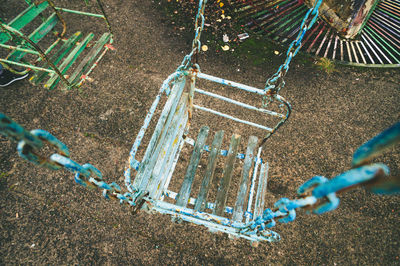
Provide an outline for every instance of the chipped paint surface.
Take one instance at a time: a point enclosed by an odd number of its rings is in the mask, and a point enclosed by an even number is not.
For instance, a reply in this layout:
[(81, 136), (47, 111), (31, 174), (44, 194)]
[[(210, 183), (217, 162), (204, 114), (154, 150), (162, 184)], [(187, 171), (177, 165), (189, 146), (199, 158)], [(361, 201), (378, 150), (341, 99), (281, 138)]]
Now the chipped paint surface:
[[(367, 19), (372, 12), (379, 1), (379, 0), (333, 0), (325, 0), (320, 7), (319, 11), (321, 15), (327, 23), (331, 26), (344, 38), (348, 39), (352, 39), (356, 37), (361, 31)], [(314, 1), (310, 0), (305, 1), (308, 6), (312, 6)]]
[[(64, 37), (67, 27), (65, 21), (60, 13), (72, 13), (85, 16), (98, 17), (104, 20), (111, 36), (107, 44), (112, 44), (112, 36), (111, 27), (103, 8), (100, 0), (97, 0), (97, 5), (101, 8), (102, 15), (77, 11), (56, 7), (51, 0), (47, 0), (37, 4), (27, 1), (28, 7), (8, 24), (0, 22), (0, 26), (3, 33), (0, 33), (0, 43), (2, 48), (12, 50), (5, 60), (0, 58), (1, 62), (26, 68), (25, 72), (31, 71), (35, 72), (30, 81), (38, 83), (48, 76), (50, 76), (49, 80), (44, 84), (44, 88), (53, 89), (60, 80), (66, 88), (71, 88), (75, 86), (81, 86), (82, 82), (89, 79), (88, 76), (99, 61), (110, 48), (105, 46), (99, 47), (95, 53), (92, 49), (80, 63), (85, 64), (82, 68), (78, 67), (71, 76), (78, 77), (84, 76), (86, 78), (70, 81), (63, 75), (77, 59), (84, 49), (89, 48), (91, 37), (78, 49), (74, 49), (66, 58), (63, 58), (67, 53), (70, 48), (74, 46), (73, 42), (68, 48), (64, 43), (58, 50), (50, 56), (52, 50), (57, 50), (55, 49)], [(58, 24), (62, 24), (62, 32), (57, 34), (57, 38), (44, 51), (36, 44), (41, 40), (45, 38), (54, 28)], [(20, 30), (33, 21), (37, 16), (41, 16), (44, 22), (29, 35), (23, 34)], [(24, 60), (24, 56), (28, 53), (38, 56), (30, 61)], [(13, 36), (18, 46), (7, 45), (6, 42), (14, 40), (9, 37)], [(47, 67), (38, 67), (37, 63), (45, 60)], [(44, 10), (51, 9), (51, 14), (47, 19)], [(62, 66), (57, 66), (60, 59), (64, 59)], [(104, 51), (99, 55), (100, 50)], [(82, 73), (88, 69), (87, 73)], [(68, 51), (62, 52), (64, 50)]]

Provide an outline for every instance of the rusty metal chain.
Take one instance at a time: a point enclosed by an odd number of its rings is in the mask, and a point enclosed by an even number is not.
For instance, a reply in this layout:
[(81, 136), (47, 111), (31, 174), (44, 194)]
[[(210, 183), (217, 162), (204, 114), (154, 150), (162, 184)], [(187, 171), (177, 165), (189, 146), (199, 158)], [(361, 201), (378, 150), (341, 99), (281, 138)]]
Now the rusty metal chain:
[[(289, 65), (294, 56), (296, 56), (302, 45), (302, 40), (305, 34), (313, 25), (317, 19), (319, 14), (318, 10), (323, 0), (316, 0), (312, 8), (309, 9), (302, 21), (299, 32), (296, 39), (291, 43), (287, 51), (286, 56), (285, 62), (278, 68), (277, 72), (270, 77), (266, 82), (264, 90), (266, 92), (263, 98), (263, 107), (265, 108), (274, 100), (275, 96), (285, 85), (284, 77), (289, 69)], [(309, 15), (313, 15), (311, 19), (309, 19)]]
[[(176, 71), (178, 71), (187, 70), (191, 65), (193, 56), (194, 56), (200, 52), (201, 47), (201, 43), (200, 39), (202, 31), (203, 30), (205, 21), (204, 12), (207, 1), (208, 0), (200, 0), (199, 3), (198, 10), (195, 21), (195, 36), (192, 42), (192, 49), (190, 53), (185, 56), (181, 64), (177, 69)], [(198, 62), (193, 62), (196, 63)]]
[(360, 187), (365, 188), (376, 194), (400, 194), (400, 176), (387, 177), (389, 174), (389, 169), (386, 165), (379, 163), (375, 163), (371, 164), (371, 160), (390, 147), (400, 142), (400, 122), (398, 122), (358, 148), (353, 156), (352, 169), (341, 174), (329, 180), (325, 177), (321, 176), (316, 176), (305, 182), (297, 191), (299, 195), (296, 199), (292, 200), (283, 197), (274, 204), (275, 209), (266, 209), (261, 216), (258, 217), (239, 230), (241, 233), (254, 234), (262, 234), (270, 231), (266, 230), (276, 225), (275, 219), (282, 223), (286, 223), (296, 220), (296, 209), (305, 209), (308, 213), (311, 211), (316, 214), (320, 214), (331, 211), (337, 208), (340, 202), (337, 195), (346, 191)]
[[(2, 113), (0, 113), (0, 133), (8, 138), (18, 142), (17, 150), (19, 155), (26, 160), (36, 165), (53, 170), (65, 169), (75, 174), (74, 178), (77, 183), (88, 188), (97, 188), (103, 190), (103, 196), (107, 199), (119, 200), (120, 204), (124, 204), (129, 205), (134, 213), (140, 209), (144, 203), (144, 197), (147, 196), (147, 192), (137, 191), (123, 193), (119, 185), (114, 182), (110, 183), (106, 183), (103, 179), (102, 173), (97, 168), (90, 164), (81, 165), (69, 158), (70, 154), (67, 146), (48, 132), (40, 129), (28, 131), (11, 119)], [(40, 151), (44, 146), (44, 142), (57, 150), (57, 152), (48, 157), (41, 154)]]

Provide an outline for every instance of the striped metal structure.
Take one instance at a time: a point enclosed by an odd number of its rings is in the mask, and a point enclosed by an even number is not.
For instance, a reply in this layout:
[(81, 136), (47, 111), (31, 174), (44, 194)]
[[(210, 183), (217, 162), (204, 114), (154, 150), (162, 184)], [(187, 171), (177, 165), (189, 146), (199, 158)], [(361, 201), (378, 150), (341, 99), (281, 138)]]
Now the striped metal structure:
[[(355, 38), (351, 39), (345, 39), (332, 27), (320, 17), (313, 27), (308, 31), (304, 37), (302, 47), (302, 51), (318, 57), (324, 57), (345, 64), (370, 67), (400, 67), (400, 0), (382, 0), (376, 2), (376, 6), (365, 21), (361, 30)], [(231, 2), (231, 7), (235, 12), (238, 20), (243, 22), (247, 29), (266, 36), (277, 42), (284, 44), (294, 39), (299, 31), (303, 16), (307, 12), (308, 8), (302, 1), (296, 0), (280, 0), (276, 1), (260, 0), (237, 0)]]
[[(96, 0), (103, 14), (97, 14), (58, 7), (50, 0), (36, 2), (25, 0), (26, 4), (21, 0), (21, 4), (27, 5), (27, 8), (14, 18), (1, 18), (0, 23), (0, 48), (1, 54), (6, 56), (0, 58), (0, 63), (14, 72), (16, 68), (22, 69), (19, 73), (34, 72), (30, 79), (31, 83), (36, 84), (44, 83), (44, 88), (53, 89), (61, 81), (66, 88), (78, 87), (84, 82), (107, 51), (112, 48), (113, 36), (111, 31), (111, 27), (105, 14), (100, 0)], [(109, 30), (103, 34), (96, 41), (94, 32), (89, 32), (85, 33), (78, 31), (67, 37), (67, 24), (63, 14), (73, 14), (88, 17), (100, 18), (105, 21), (106, 27)], [(83, 5), (86, 3), (82, 1)]]

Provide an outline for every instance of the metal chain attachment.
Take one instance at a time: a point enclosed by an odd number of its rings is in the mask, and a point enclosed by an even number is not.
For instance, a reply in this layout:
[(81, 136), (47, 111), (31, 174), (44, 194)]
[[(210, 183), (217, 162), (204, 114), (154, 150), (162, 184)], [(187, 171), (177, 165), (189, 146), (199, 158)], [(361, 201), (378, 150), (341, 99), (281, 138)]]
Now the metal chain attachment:
[[(317, 19), (319, 14), (318, 10), (323, 0), (316, 0), (312, 8), (309, 9), (302, 21), (299, 32), (296, 39), (291, 43), (288, 49), (286, 54), (286, 58), (283, 64), (278, 68), (277, 72), (270, 77), (266, 82), (264, 90), (266, 93), (263, 98), (263, 107), (266, 108), (270, 102), (274, 100), (273, 96), (279, 93), (279, 92), (285, 85), (284, 77), (289, 69), (289, 65), (293, 57), (296, 56), (302, 45), (302, 40), (305, 34), (313, 25)], [(311, 14), (313, 16), (310, 20), (308, 19)]]
[(356, 167), (335, 177), (330, 180), (321, 176), (316, 176), (307, 181), (297, 190), (298, 198), (291, 200), (287, 198), (283, 198), (277, 201), (274, 205), (275, 209), (266, 209), (263, 214), (239, 230), (241, 233), (254, 234), (263, 234), (263, 231), (276, 225), (275, 219), (282, 223), (287, 223), (295, 220), (296, 216), (296, 209), (305, 209), (308, 213), (311, 211), (316, 214), (322, 214), (333, 210), (337, 208), (340, 202), (337, 194), (359, 187), (363, 187), (377, 194), (400, 194), (400, 176), (388, 177), (389, 173), (389, 169), (386, 165), (378, 163), (374, 164), (368, 164), (374, 158), (393, 145), (400, 142), (400, 122), (398, 122), (358, 148), (353, 156), (353, 167)]
[(191, 66), (192, 61), (192, 57), (200, 52), (201, 47), (201, 43), (200, 39), (202, 31), (203, 31), (205, 20), (204, 13), (207, 0), (200, 0), (199, 3), (198, 10), (195, 21), (195, 36), (192, 42), (192, 49), (190, 53), (185, 56), (181, 64), (177, 69), (176, 71), (188, 70), (187, 69)]
[[(296, 220), (296, 209), (302, 209), (317, 214), (321, 214), (336, 209), (339, 204), (338, 194), (361, 186), (376, 194), (400, 194), (400, 176), (386, 178), (389, 174), (389, 169), (386, 165), (378, 163), (368, 164), (375, 157), (390, 147), (400, 142), (400, 121), (361, 146), (353, 155), (353, 164), (354, 168), (337, 176), (330, 180), (321, 176), (313, 177), (298, 188), (298, 198), (291, 200), (283, 197), (274, 204), (275, 209), (266, 209), (263, 214), (244, 226), (238, 229), (239, 233), (249, 234), (266, 235), (271, 232), (267, 229), (276, 225), (275, 219), (282, 223), (286, 223)], [(103, 179), (101, 172), (91, 164), (81, 165), (69, 158), (69, 151), (66, 145), (46, 131), (42, 130), (33, 130), (29, 132), (5, 115), (0, 112), (0, 134), (18, 142), (18, 153), (25, 159), (35, 164), (55, 170), (63, 168), (75, 174), (75, 181), (85, 187), (102, 189), (104, 198), (119, 200), (121, 204), (129, 205), (134, 213), (138, 211), (146, 201), (150, 205), (152, 205), (151, 199), (147, 198), (149, 192), (137, 191), (127, 192), (123, 194), (119, 185), (115, 183), (106, 183)], [(52, 154), (48, 159), (37, 151), (43, 147), (44, 141), (57, 149), (59, 153)]]
[[(103, 196), (107, 199), (119, 200), (121, 204), (129, 205), (132, 209), (133, 213), (137, 212), (141, 208), (148, 193), (140, 191), (122, 193), (119, 185), (114, 182), (110, 183), (106, 183), (103, 179), (102, 174), (97, 168), (90, 164), (81, 165), (69, 158), (69, 151), (67, 146), (48, 132), (40, 129), (33, 130), (29, 132), (17, 123), (2, 113), (0, 113), (0, 133), (8, 138), (18, 142), (17, 150), (19, 155), (26, 160), (32, 162), (33, 164), (53, 170), (65, 169), (75, 174), (75, 181), (82, 186), (89, 188), (98, 188), (103, 190)], [(55, 148), (57, 152), (48, 157), (41, 155), (39, 151), (44, 146), (44, 142)]]

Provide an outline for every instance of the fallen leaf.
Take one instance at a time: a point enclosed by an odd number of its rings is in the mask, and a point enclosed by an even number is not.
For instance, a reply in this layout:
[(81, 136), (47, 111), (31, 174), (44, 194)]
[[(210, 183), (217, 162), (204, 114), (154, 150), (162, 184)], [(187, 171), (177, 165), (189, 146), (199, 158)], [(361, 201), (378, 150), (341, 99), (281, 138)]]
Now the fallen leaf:
[(221, 46), (221, 47), (223, 51), (227, 51), (231, 48), (227, 45), (223, 46)]

